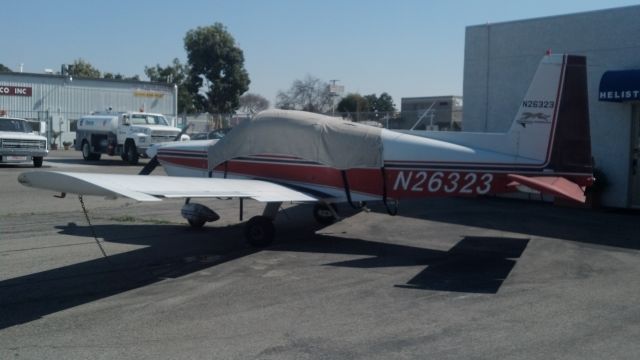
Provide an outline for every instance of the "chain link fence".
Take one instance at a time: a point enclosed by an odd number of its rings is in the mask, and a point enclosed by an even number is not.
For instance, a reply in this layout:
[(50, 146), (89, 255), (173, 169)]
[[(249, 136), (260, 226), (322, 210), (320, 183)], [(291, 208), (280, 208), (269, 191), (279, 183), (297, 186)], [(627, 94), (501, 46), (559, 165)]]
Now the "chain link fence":
[[(418, 111), (388, 112), (335, 112), (325, 113), (324, 115), (347, 121), (351, 121), (382, 128), (402, 130), (411, 130), (456, 131), (461, 131), (462, 110), (445, 111), (439, 110), (420, 110)], [(184, 115), (179, 117), (178, 124), (191, 124), (187, 134), (206, 133), (220, 129), (231, 128), (253, 117), (249, 114), (212, 114), (204, 113), (193, 115)]]
[(462, 110), (447, 111), (441, 110), (417, 110), (419, 111), (386, 112), (345, 112), (330, 114), (327, 115), (341, 118), (348, 121), (352, 121), (389, 129), (406, 130), (412, 129), (417, 130), (452, 131), (461, 131)]

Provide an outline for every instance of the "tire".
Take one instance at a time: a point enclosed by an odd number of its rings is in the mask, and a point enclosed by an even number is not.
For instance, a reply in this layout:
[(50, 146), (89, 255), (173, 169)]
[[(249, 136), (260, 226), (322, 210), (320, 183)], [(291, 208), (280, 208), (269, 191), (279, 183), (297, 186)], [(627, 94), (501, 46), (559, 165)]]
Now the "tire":
[(83, 159), (86, 161), (93, 160), (91, 155), (90, 146), (88, 142), (83, 140), (81, 148)]
[(126, 152), (122, 152), (120, 155), (121, 159), (126, 162), (128, 162), (128, 157)]
[[(336, 206), (333, 204), (328, 205), (323, 203), (316, 203), (313, 209), (313, 215), (316, 221), (320, 224), (325, 225), (329, 225), (335, 222), (337, 218), (333, 215), (336, 211)], [(329, 207), (330, 205), (333, 209), (333, 212)]]
[(93, 161), (100, 160), (102, 154), (98, 153), (92, 153), (90, 150), (90, 146), (88, 142), (87, 141), (83, 141), (81, 149), (82, 151), (83, 159), (86, 161)]
[(126, 147), (126, 154), (129, 164), (133, 165), (137, 165), (139, 160), (139, 155), (137, 151), (137, 149), (134, 143), (130, 142)]
[(194, 220), (188, 219), (188, 221), (189, 225), (193, 228), (201, 228), (204, 226), (205, 222), (205, 220)]
[(35, 168), (39, 168), (42, 167), (43, 161), (43, 157), (33, 157), (33, 164)]
[(245, 227), (245, 238), (249, 244), (255, 247), (263, 247), (267, 246), (273, 242), (275, 235), (275, 228), (271, 219), (264, 216), (255, 216), (248, 221)]

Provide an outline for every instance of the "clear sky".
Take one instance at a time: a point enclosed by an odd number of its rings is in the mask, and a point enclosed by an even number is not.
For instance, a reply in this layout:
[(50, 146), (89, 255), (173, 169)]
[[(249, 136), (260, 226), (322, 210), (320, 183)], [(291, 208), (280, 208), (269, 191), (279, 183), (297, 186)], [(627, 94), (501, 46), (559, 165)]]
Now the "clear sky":
[(1, 5), (0, 63), (16, 71), (21, 63), (25, 72), (41, 73), (47, 68), (59, 71), (61, 66), (81, 57), (103, 72), (121, 73), (128, 76), (139, 75), (144, 79), (144, 67), (159, 64), (166, 67), (174, 57), (186, 62), (183, 39), (188, 30), (218, 22), (223, 23), (244, 52), (246, 68), (251, 80), (250, 91), (264, 96), (273, 104), (278, 90), (288, 90), (293, 81), (311, 75), (326, 81), (337, 78), (345, 88), (345, 93), (357, 92), (363, 95), (386, 92), (393, 96), (398, 108), (401, 97), (448, 95), (462, 95), (465, 26), (564, 14), (633, 5), (638, 2), (619, 0), (598, 1), (594, 0), (567, 1), (559, 0), (514, 1), (500, 0), (468, 1), (458, 0), (223, 0), (110, 0), (98, 1), (76, 0), (21, 0), (17, 1), (3, 1)]

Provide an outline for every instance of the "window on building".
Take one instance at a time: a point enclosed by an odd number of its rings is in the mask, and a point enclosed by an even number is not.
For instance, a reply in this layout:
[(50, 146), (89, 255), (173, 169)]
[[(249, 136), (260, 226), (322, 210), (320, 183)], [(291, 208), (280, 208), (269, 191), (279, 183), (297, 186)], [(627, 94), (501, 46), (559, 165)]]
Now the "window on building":
[(76, 132), (77, 130), (77, 125), (78, 119), (73, 119), (69, 120), (69, 131), (72, 132)]

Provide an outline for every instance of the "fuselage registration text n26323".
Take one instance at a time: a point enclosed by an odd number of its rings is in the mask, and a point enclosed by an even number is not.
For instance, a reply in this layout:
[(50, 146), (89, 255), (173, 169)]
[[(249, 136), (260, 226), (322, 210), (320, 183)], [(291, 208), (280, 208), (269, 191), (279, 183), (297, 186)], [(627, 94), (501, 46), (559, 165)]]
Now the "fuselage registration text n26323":
[(480, 173), (468, 172), (462, 173), (458, 172), (426, 171), (399, 171), (394, 182), (393, 191), (401, 191), (454, 194), (467, 195), (477, 194), (482, 195), (490, 192), (494, 178), (493, 174), (489, 173)]

